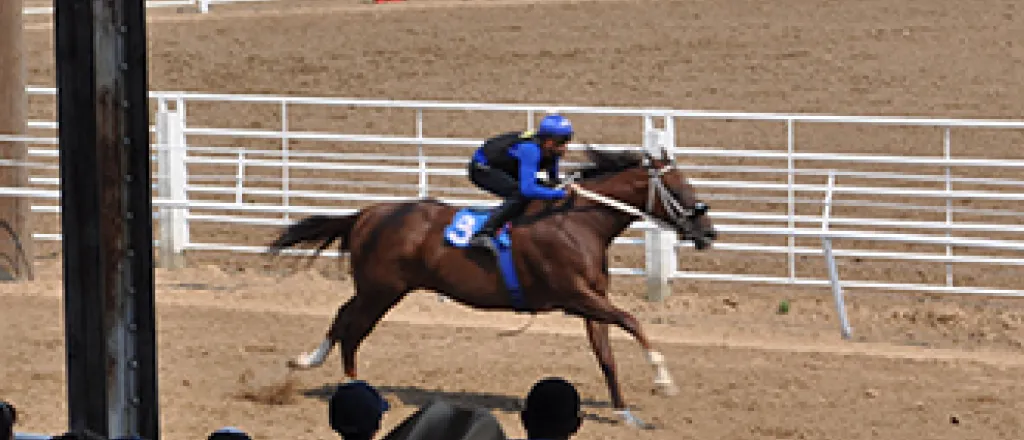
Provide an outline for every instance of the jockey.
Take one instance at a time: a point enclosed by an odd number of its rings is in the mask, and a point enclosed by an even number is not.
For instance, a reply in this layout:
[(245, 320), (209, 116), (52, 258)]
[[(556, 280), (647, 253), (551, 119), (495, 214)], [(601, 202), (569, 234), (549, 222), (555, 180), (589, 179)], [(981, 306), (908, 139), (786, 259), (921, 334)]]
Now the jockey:
[(505, 199), (499, 208), (470, 240), (470, 246), (484, 247), (496, 253), (492, 240), (499, 227), (522, 213), (530, 199), (558, 199), (568, 196), (567, 190), (546, 187), (538, 184), (536, 177), (538, 171), (545, 170), (552, 185), (561, 182), (558, 174), (559, 161), (574, 133), (570, 120), (553, 113), (543, 118), (536, 131), (502, 133), (487, 140), (477, 149), (470, 162), (468, 171), (470, 179), (476, 186)]

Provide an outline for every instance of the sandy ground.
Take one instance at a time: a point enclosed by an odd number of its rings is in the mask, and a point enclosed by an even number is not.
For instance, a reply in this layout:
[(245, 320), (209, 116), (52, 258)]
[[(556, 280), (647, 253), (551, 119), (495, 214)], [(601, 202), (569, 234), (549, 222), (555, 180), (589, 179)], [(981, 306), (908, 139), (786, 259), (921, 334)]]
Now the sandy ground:
[[(283, 11), (282, 2), (219, 6), (209, 16), (163, 9), (150, 12), (151, 89), (444, 100), (638, 106), (756, 111), (1011, 118), (1024, 114), (1024, 97), (1016, 82), (1024, 57), (1020, 29), (1010, 26), (1021, 13), (1015, 2), (930, 0), (841, 2), (679, 1), (559, 1), (536, 4), (513, 0), (462, 2), (437, 0), (373, 6), (351, 1), (304, 1)], [(616, 302), (639, 316), (663, 347), (683, 392), (671, 398), (652, 396), (650, 372), (632, 341), (615, 343), (627, 399), (660, 429), (638, 434), (610, 422), (604, 385), (578, 322), (559, 316), (544, 317), (527, 335), (499, 338), (498, 330), (518, 327), (524, 319), (513, 315), (475, 313), (422, 294), (400, 305), (367, 341), (360, 357), (361, 374), (382, 387), (396, 408), (386, 421), (389, 428), (432, 395), (492, 408), (512, 435), (522, 435), (513, 412), (531, 382), (544, 375), (564, 375), (581, 386), (590, 416), (580, 438), (801, 438), (805, 439), (916, 438), (982, 439), (1011, 438), (1019, 431), (1024, 313), (1016, 300), (853, 292), (848, 299), (856, 340), (841, 342), (828, 290), (676, 281), (674, 296), (662, 304), (644, 303), (639, 279), (620, 278), (613, 287)], [(158, 272), (163, 411), (166, 439), (198, 438), (219, 425), (239, 425), (264, 438), (331, 438), (319, 390), (340, 378), (336, 356), (321, 370), (290, 374), (283, 367), (286, 358), (314, 347), (337, 306), (350, 292), (350, 283), (331, 261), (290, 279), (271, 276), (285, 264), (237, 255), (198, 253), (188, 257), (192, 267), (176, 273)], [(0, 394), (24, 407), (24, 431), (58, 431), (64, 426), (60, 276), (52, 246), (41, 246), (37, 282), (2, 286)], [(827, 125), (801, 128), (801, 150), (940, 155), (941, 132), (924, 129), (848, 129)], [(743, 123), (687, 123), (677, 128), (695, 145), (759, 148), (785, 141), (785, 127)], [(409, 115), (295, 109), (292, 128), (360, 132), (409, 130)], [(712, 251), (704, 254), (684, 253), (679, 264), (686, 269), (785, 275), (785, 257)], [(847, 259), (842, 264), (844, 278), (933, 283), (944, 275), (940, 267)], [(1020, 132), (956, 132), (953, 139), (956, 155), (1021, 159)], [(53, 85), (52, 36), (45, 17), (27, 18), (30, 83)], [(273, 128), (275, 109), (190, 106), (190, 114), (215, 127)], [(461, 113), (432, 115), (429, 124), (438, 136), (483, 136), (506, 120)], [(195, 240), (256, 245), (266, 243), (273, 229), (196, 225)], [(639, 124), (578, 118), (582, 133), (606, 142), (638, 142)], [(1019, 287), (1020, 268), (982, 270), (957, 266), (957, 278), (1008, 288)], [(780, 204), (753, 205), (720, 200), (715, 209), (785, 212)], [(615, 265), (640, 265), (639, 251), (616, 250)], [(801, 257), (801, 276), (824, 271), (818, 257)], [(53, 101), (33, 102), (34, 118), (51, 118)], [(249, 139), (196, 139), (202, 143), (262, 146)], [(233, 176), (233, 169), (199, 166), (190, 173)], [(373, 180), (375, 176), (321, 173), (302, 177)], [(56, 231), (56, 216), (41, 213), (37, 223), (44, 232)], [(774, 313), (784, 297), (794, 304), (787, 316)], [(295, 144), (308, 150), (358, 147)]]
[[(509, 338), (497, 334), (523, 324), (525, 318), (508, 314), (475, 312), (425, 294), (413, 296), (396, 308), (365, 344), (359, 359), (362, 377), (380, 386), (395, 408), (385, 421), (388, 429), (432, 396), (491, 408), (512, 435), (521, 435), (514, 413), (531, 382), (544, 375), (562, 375), (579, 384), (588, 418), (580, 438), (851, 438), (1012, 438), (1022, 421), (1019, 410), (1024, 363), (1015, 351), (924, 348), (877, 342), (838, 342), (833, 328), (813, 306), (799, 302), (790, 316), (773, 316), (768, 310), (721, 312), (702, 302), (673, 302), (657, 309), (621, 294), (615, 300), (642, 317), (649, 332), (665, 352), (682, 393), (668, 398), (650, 394), (653, 378), (636, 345), (617, 330), (616, 350), (625, 392), (640, 416), (658, 425), (656, 430), (636, 433), (609, 420), (606, 392), (578, 320), (551, 314), (541, 318), (527, 334)], [(158, 271), (161, 390), (166, 438), (199, 438), (218, 425), (239, 425), (261, 438), (330, 438), (322, 391), (337, 381), (340, 369), (336, 354), (322, 369), (290, 374), (283, 364), (289, 356), (314, 347), (336, 304), (348, 295), (346, 285), (309, 273), (277, 278), (258, 274), (228, 274), (215, 267), (199, 267), (171, 275)], [(60, 429), (63, 409), (63, 351), (58, 280), (8, 286), (3, 289), (5, 333), (18, 336), (2, 338), (3, 378), (0, 394), (22, 404), (25, 414), (23, 429), (37, 431)], [(945, 325), (942, 316), (910, 324), (884, 323), (890, 326), (919, 329)], [(880, 324), (855, 313), (859, 330)], [(820, 322), (806, 322), (816, 314)]]

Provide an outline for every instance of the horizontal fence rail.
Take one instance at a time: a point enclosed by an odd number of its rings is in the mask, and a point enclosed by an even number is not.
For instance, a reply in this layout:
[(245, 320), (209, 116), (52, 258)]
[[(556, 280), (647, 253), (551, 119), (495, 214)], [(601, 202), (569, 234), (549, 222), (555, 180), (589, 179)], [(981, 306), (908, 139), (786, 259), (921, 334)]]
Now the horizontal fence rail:
[[(990, 154), (1015, 141), (992, 140), (999, 136), (1024, 136), (1024, 121), (779, 114), (543, 105), (523, 105), (170, 92), (151, 92), (154, 106), (154, 219), (160, 223), (161, 263), (174, 267), (187, 252), (263, 252), (262, 243), (251, 241), (252, 233), (289, 224), (299, 215), (348, 213), (371, 203), (434, 197), (456, 205), (494, 205), (497, 201), (466, 183), (466, 159), (486, 135), (508, 129), (495, 123), (477, 132), (455, 134), (437, 119), (494, 118), (532, 128), (536, 118), (555, 110), (596, 127), (636, 123), (635, 135), (590, 146), (610, 150), (669, 150), (696, 190), (712, 207), (710, 215), (723, 237), (710, 254), (691, 251), (687, 243), (645, 221), (637, 221), (614, 244), (626, 266), (610, 268), (613, 274), (646, 276), (651, 299), (663, 298), (670, 279), (712, 280), (831, 287), (840, 306), (842, 288), (1005, 296), (1024, 295), (1012, 279), (1024, 279), (1024, 180), (1020, 179), (1024, 158)], [(32, 188), (0, 188), (0, 196), (58, 199), (55, 139), (46, 135), (58, 126), (47, 119), (30, 122), (31, 135), (17, 138), (31, 143)], [(733, 138), (692, 124), (717, 123), (725, 134), (736, 124), (760, 124), (758, 135)], [(336, 126), (349, 118), (395, 127), (341, 131)], [(54, 88), (28, 88), (34, 100), (53, 96)], [(863, 130), (856, 135), (817, 135), (813, 130)], [(59, 213), (59, 205), (33, 206), (33, 213)], [(233, 122), (222, 114), (254, 115), (249, 123)], [(739, 269), (757, 258), (766, 273)], [(298, 127), (319, 117), (330, 122), (317, 127)], [(827, 151), (820, 145), (837, 144), (852, 139), (849, 146)], [(893, 144), (883, 155), (871, 149), (874, 144)], [(892, 270), (892, 260), (908, 265), (903, 274)], [(570, 156), (563, 168), (569, 171), (582, 160)], [(40, 232), (35, 238), (59, 240), (60, 234)], [(895, 279), (915, 271), (918, 279)], [(579, 152), (585, 146), (572, 144), (569, 152)], [(702, 262), (703, 255), (714, 255), (714, 261)], [(905, 148), (910, 139), (921, 144)]]

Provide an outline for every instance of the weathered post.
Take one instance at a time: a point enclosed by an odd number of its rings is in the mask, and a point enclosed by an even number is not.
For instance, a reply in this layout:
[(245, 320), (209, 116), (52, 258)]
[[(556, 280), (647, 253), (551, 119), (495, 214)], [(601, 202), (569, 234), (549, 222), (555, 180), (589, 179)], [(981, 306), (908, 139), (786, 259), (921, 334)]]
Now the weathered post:
[(153, 270), (152, 265), (152, 198), (150, 179), (149, 111), (144, 6), (142, 0), (56, 0), (55, 23), (65, 300), (69, 418), (70, 429), (88, 429), (112, 439), (139, 436), (152, 440), (159, 438)]

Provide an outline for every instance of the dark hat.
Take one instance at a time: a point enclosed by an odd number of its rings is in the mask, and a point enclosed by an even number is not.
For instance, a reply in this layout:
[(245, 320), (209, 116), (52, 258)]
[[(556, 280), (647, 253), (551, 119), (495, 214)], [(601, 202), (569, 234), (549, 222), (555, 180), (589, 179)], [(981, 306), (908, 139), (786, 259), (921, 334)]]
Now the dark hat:
[(333, 430), (342, 436), (365, 437), (372, 436), (380, 427), (380, 422), (384, 413), (389, 410), (389, 403), (380, 395), (378, 391), (364, 381), (352, 380), (339, 386), (329, 400), (329, 423)]
[(536, 382), (530, 390), (526, 398), (525, 407), (521, 412), (521, 416), (524, 426), (531, 435), (550, 436), (567, 436), (578, 430), (582, 422), (581, 413), (581, 399), (575, 387), (566, 380), (556, 377), (549, 377)]
[(207, 440), (251, 440), (251, 437), (243, 431), (237, 428), (228, 426), (220, 428), (214, 431), (209, 435)]
[(527, 396), (524, 411), (532, 413), (546, 414), (553, 418), (570, 418), (578, 416), (581, 406), (580, 397), (575, 387), (563, 378), (549, 377), (536, 382), (532, 387)]

